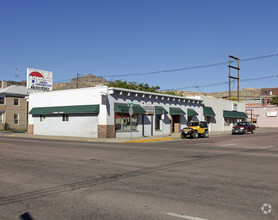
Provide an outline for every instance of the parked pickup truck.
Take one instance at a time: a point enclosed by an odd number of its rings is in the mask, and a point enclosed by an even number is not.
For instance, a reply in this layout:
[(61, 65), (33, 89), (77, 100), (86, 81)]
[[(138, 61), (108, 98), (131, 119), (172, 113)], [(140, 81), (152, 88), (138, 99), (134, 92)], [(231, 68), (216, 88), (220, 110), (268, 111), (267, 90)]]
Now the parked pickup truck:
[(232, 134), (247, 134), (245, 133), (249, 132), (253, 134), (255, 129), (256, 129), (255, 125), (250, 125), (250, 123), (248, 122), (239, 122), (234, 126), (233, 126), (232, 130)]

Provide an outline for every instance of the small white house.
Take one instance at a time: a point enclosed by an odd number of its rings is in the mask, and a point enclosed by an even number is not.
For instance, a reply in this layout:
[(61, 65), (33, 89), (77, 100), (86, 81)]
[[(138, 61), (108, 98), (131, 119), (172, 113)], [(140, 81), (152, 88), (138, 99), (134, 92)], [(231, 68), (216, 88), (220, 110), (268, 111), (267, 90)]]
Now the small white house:
[(81, 137), (106, 138), (129, 137), (151, 136), (169, 134), (175, 132), (180, 132), (181, 128), (186, 126), (188, 120), (200, 120), (203, 116), (202, 99), (198, 99), (147, 92), (103, 86), (97, 86), (88, 88), (54, 91), (29, 94), (29, 121), (28, 132), (32, 134), (39, 135), (79, 136)]

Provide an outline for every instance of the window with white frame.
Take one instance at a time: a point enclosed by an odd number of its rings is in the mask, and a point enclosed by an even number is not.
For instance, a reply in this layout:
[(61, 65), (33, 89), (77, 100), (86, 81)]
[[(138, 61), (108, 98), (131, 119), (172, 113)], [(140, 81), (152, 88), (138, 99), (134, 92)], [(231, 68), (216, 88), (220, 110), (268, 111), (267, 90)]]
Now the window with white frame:
[(273, 95), (273, 90), (270, 90), (269, 93), (269, 95)]
[(264, 92), (264, 95), (267, 95), (268, 93), (266, 89)]
[(0, 112), (0, 123), (3, 123), (4, 113), (2, 112)]
[(0, 97), (0, 105), (5, 105), (5, 97)]
[(19, 106), (19, 99), (18, 98), (14, 98), (14, 106)]
[(19, 114), (14, 114), (14, 125), (19, 125)]

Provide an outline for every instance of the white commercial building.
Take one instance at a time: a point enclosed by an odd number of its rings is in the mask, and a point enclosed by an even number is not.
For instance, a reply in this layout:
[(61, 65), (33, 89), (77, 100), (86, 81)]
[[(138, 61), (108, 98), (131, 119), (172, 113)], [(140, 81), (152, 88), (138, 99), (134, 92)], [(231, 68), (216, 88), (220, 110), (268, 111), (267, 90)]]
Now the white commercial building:
[[(188, 119), (193, 120), (200, 120), (202, 117), (202, 100), (198, 99), (167, 95), (166, 94), (154, 93), (103, 86), (95, 86), (97, 87), (56, 91), (35, 93), (29, 95), (29, 121), (28, 132), (37, 135), (49, 135), (109, 138), (122, 137), (133, 137), (163, 135), (175, 132), (180, 132), (181, 128), (186, 126)], [(130, 106), (131, 106), (133, 113), (131, 118), (129, 114)]]
[(209, 131), (231, 131), (234, 124), (240, 121), (244, 121), (248, 118), (245, 112), (245, 103), (220, 99), (218, 99), (208, 96), (198, 96), (200, 97), (195, 97), (193, 98), (199, 99), (203, 101), (203, 116), (202, 120), (208, 121)]
[[(146, 136), (165, 135), (175, 132), (180, 132), (181, 128), (186, 127), (188, 121), (195, 121), (208, 120), (210, 131), (218, 131), (231, 130), (232, 124), (247, 117), (245, 113), (245, 105), (241, 103), (222, 100), (205, 97), (184, 97), (126, 89), (117, 88), (113, 88), (105, 86), (97, 86), (88, 88), (33, 93), (29, 95), (29, 121), (28, 130), (29, 134), (42, 135), (73, 136), (99, 138), (138, 137)], [(131, 118), (129, 112), (132, 111)]]

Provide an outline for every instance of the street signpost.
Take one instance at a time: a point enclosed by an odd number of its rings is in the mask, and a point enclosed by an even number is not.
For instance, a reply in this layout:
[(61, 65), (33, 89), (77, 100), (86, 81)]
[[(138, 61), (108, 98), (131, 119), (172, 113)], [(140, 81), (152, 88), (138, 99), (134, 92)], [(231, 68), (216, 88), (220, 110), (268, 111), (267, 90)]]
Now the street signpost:
[(129, 108), (130, 122), (130, 139), (132, 139), (132, 128), (131, 130), (132, 125), (131, 118), (133, 114), (133, 103), (128, 103)]

